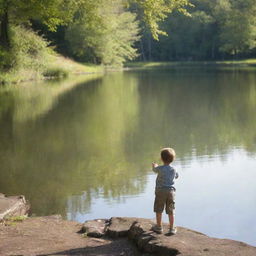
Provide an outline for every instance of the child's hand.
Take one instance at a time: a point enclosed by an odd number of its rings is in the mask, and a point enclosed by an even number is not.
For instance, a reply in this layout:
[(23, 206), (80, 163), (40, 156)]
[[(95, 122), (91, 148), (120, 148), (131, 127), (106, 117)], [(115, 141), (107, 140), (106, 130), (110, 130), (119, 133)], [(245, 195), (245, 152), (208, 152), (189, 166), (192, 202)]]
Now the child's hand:
[(153, 162), (152, 164), (152, 168), (155, 168), (159, 165), (157, 163)]

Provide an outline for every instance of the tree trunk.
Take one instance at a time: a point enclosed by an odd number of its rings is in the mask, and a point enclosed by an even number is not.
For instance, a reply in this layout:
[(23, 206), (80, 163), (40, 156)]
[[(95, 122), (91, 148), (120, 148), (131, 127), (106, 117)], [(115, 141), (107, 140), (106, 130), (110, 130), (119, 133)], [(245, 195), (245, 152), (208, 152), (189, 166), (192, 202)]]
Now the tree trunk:
[(143, 43), (141, 38), (140, 40), (140, 44), (142, 59), (142, 61), (146, 61), (144, 49)]
[(10, 43), (8, 30), (9, 22), (8, 17), (8, 13), (7, 9), (6, 9), (1, 16), (0, 19), (1, 24), (0, 25), (0, 46), (1, 46), (8, 49), (10, 47)]
[(212, 43), (211, 52), (211, 59), (214, 60), (215, 60), (215, 42)]
[(148, 41), (148, 60), (151, 61), (152, 59), (152, 52), (151, 41), (151, 37), (149, 34)]

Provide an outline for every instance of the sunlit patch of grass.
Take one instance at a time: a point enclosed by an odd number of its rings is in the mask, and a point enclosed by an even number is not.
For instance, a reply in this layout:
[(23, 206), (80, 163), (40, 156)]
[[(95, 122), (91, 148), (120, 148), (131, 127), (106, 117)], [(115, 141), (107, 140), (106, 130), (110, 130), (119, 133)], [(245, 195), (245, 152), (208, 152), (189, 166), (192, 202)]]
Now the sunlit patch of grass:
[(256, 59), (245, 59), (243, 60), (235, 60), (215, 61), (182, 61), (162, 62), (131, 62), (125, 63), (125, 67), (130, 68), (146, 68), (163, 67), (178, 66), (189, 65), (193, 66), (200, 65), (213, 65), (222, 66), (220, 65), (227, 66), (256, 66)]
[(9, 221), (16, 222), (21, 222), (25, 220), (26, 218), (27, 220), (27, 216), (26, 215), (23, 215), (19, 216), (15, 216), (9, 217), (5, 220)]
[(89, 63), (79, 63), (69, 58), (64, 57), (60, 55), (54, 55), (56, 56), (52, 56), (52, 66), (55, 67), (61, 68), (65, 70), (70, 73), (75, 74), (76, 74), (97, 73), (105, 71), (103, 66)]
[(26, 218), (27, 220), (27, 216), (23, 215), (19, 216), (14, 216), (8, 217), (2, 220), (1, 222), (6, 226), (14, 226), (19, 222), (21, 222), (25, 220)]

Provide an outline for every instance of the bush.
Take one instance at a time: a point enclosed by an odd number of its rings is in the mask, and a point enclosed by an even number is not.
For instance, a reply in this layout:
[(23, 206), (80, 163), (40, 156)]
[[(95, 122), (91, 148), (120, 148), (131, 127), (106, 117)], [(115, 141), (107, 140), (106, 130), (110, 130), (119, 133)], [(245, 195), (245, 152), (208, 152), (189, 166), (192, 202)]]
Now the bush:
[(10, 31), (11, 47), (8, 51), (0, 48), (0, 83), (7, 83), (18, 82), (26, 80), (36, 79), (40, 79), (44, 76), (49, 77), (65, 77), (69, 74), (65, 69), (57, 66), (54, 62), (57, 58), (56, 54), (52, 49), (48, 47), (49, 43), (30, 28), (26, 28), (22, 26), (11, 26)]
[(12, 39), (11, 48), (11, 54), (12, 58), (8, 60), (10, 68), (18, 69), (22, 68), (23, 69), (32, 69), (35, 71), (41, 71), (45, 69), (49, 61), (50, 50), (48, 47), (48, 42), (43, 38), (38, 35), (30, 29), (25, 28), (21, 26), (15, 26), (11, 28), (10, 34)]

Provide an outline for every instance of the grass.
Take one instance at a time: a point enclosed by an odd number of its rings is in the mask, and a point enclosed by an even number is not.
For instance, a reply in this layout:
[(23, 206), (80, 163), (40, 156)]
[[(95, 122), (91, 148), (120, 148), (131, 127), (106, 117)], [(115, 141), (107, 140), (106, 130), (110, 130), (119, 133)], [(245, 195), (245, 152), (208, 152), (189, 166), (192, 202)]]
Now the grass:
[(42, 71), (38, 71), (31, 69), (25, 69), (25, 68), (17, 70), (12, 70), (8, 72), (0, 72), (0, 84), (17, 83), (33, 80), (39, 80), (53, 78), (65, 78), (71, 75), (85, 74), (102, 73), (104, 72), (104, 68), (100, 65), (88, 64), (86, 63), (84, 64), (76, 62), (74, 60), (64, 57), (60, 55), (55, 54), (50, 56), (51, 60), (50, 65), (46, 65), (46, 68)]
[(27, 220), (27, 216), (23, 215), (19, 216), (16, 216), (10, 217), (5, 220), (9, 221), (16, 222), (21, 222), (25, 220), (26, 218)]
[(99, 73), (104, 71), (104, 70), (103, 66), (99, 65), (92, 64), (88, 63), (79, 63), (68, 58), (64, 57), (60, 55), (54, 55), (56, 56), (52, 56), (53, 60), (53, 62), (52, 66), (49, 67), (52, 68), (56, 68), (56, 67), (60, 68), (64, 70), (70, 74), (80, 74)]
[(102, 73), (104, 72), (104, 68), (100, 65), (87, 64), (87, 63), (84, 64), (76, 62), (74, 60), (64, 57), (60, 55), (55, 54), (50, 56), (51, 60), (50, 65), (46, 65), (45, 69), (42, 72), (41, 70), (37, 71), (32, 69), (26, 69), (12, 70), (8, 72), (0, 72), (0, 84), (18, 83), (26, 81), (35, 80), (39, 80), (53, 78), (65, 78), (69, 76), (81, 74), (85, 74)]
[(3, 224), (7, 226), (14, 226), (19, 222), (21, 222), (25, 220), (26, 218), (27, 220), (27, 216), (23, 215), (21, 216), (15, 216), (6, 218), (3, 220)]
[(215, 61), (183, 61), (163, 62), (129, 62), (125, 64), (125, 67), (130, 68), (144, 68), (148, 69), (158, 67), (169, 67), (174, 66), (197, 65), (205, 65), (230, 66), (256, 66), (256, 59), (244, 59), (242, 60), (235, 60)]

